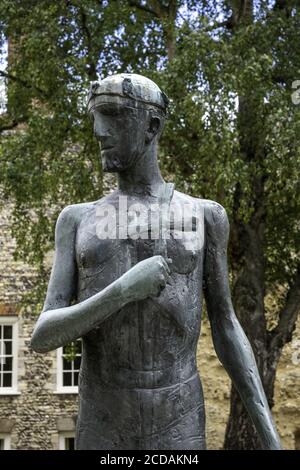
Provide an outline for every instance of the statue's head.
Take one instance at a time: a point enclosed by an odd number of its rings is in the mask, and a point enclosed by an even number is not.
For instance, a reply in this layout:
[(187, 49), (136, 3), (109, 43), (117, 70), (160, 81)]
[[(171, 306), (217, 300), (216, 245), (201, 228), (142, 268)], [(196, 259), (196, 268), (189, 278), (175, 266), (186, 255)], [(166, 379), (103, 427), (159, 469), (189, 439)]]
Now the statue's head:
[(151, 145), (155, 145), (163, 129), (168, 103), (168, 98), (153, 81), (141, 75), (125, 73), (110, 76), (99, 82), (92, 82), (88, 98), (88, 111), (92, 118), (94, 125), (94, 133), (100, 144), (103, 170), (110, 172), (120, 172), (130, 168), (147, 149)]

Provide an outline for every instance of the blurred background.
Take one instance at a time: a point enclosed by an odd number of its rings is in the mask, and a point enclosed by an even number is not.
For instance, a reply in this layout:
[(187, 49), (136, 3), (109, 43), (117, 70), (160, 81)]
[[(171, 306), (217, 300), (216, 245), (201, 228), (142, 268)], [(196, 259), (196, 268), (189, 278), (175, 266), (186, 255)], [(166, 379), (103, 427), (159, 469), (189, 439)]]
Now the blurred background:
[[(81, 348), (80, 342), (46, 355), (34, 354), (28, 346), (36, 316), (41, 310), (52, 262), (55, 224), (59, 212), (68, 204), (98, 199), (116, 187), (114, 177), (102, 174), (98, 145), (92, 134), (92, 126), (86, 112), (86, 98), (90, 82), (118, 72), (135, 72), (153, 79), (170, 97), (170, 110), (159, 148), (160, 165), (164, 178), (175, 183), (177, 189), (197, 197), (215, 200), (225, 206), (231, 225), (229, 260), (232, 295), (236, 313), (252, 345), (268, 399), (285, 449), (300, 449), (300, 343), (298, 315), (300, 308), (300, 181), (300, 53), (300, 0), (218, 0), (214, 1), (188, 0), (60, 0), (53, 2), (42, 0), (2, 0), (0, 6), (0, 348), (0, 449), (73, 449)], [(236, 393), (213, 350), (209, 325), (205, 317), (198, 350), (200, 371), (206, 398), (208, 449), (258, 449), (259, 445), (255, 432)]]

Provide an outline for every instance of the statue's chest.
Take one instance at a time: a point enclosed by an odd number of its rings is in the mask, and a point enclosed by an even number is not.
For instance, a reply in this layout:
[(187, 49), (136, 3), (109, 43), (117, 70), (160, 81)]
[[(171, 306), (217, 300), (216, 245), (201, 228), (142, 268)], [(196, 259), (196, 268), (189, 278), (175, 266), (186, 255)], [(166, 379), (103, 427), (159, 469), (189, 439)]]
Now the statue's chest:
[(137, 263), (142, 260), (159, 254), (172, 260), (171, 271), (180, 274), (188, 274), (194, 270), (202, 254), (203, 227), (198, 224), (196, 233), (194, 222), (187, 230), (175, 221), (171, 225), (169, 230), (165, 231), (162, 238), (162, 232), (145, 229), (145, 225), (141, 224), (140, 234), (133, 230), (132, 219), (125, 221), (126, 231), (121, 233), (116, 229), (116, 225), (113, 219), (105, 225), (94, 213), (87, 218), (82, 221), (78, 228), (76, 243), (76, 258), (78, 269), (79, 279), (83, 280), (87, 279), (92, 282), (97, 281), (97, 286), (104, 287), (119, 277)]

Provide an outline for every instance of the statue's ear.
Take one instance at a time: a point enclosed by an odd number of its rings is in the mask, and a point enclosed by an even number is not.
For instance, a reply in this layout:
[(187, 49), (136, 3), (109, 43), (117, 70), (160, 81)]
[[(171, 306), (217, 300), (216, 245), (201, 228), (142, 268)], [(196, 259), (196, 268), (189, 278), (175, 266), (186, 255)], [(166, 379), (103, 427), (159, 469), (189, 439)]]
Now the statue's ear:
[(147, 144), (151, 142), (151, 140), (155, 137), (159, 130), (161, 125), (161, 121), (159, 117), (157, 116), (151, 116), (149, 121), (149, 125), (147, 130), (145, 140)]

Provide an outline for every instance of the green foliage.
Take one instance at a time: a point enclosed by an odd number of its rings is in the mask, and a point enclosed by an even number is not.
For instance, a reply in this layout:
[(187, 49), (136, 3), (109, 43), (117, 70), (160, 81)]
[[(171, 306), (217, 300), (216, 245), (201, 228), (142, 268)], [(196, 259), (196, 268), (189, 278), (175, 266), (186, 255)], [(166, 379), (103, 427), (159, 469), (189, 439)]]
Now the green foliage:
[[(266, 277), (268, 288), (277, 283), (290, 282), (299, 263), (299, 249), (300, 243), (299, 224), (300, 202), (299, 181), (300, 157), (298, 144), (300, 107), (292, 103), (292, 83), (300, 75), (300, 59), (292, 45), (299, 39), (300, 23), (299, 9), (295, 9), (294, 14), (289, 17), (268, 10), (266, 15), (252, 24), (230, 36), (223, 29), (216, 33), (198, 24), (199, 18), (177, 31), (177, 56), (163, 73), (162, 82), (174, 101), (166, 131), (163, 140), (163, 162), (167, 173), (174, 175), (179, 187), (196, 195), (216, 200), (224, 205), (232, 219), (237, 183), (242, 187), (238, 219), (247, 224), (258, 209), (253, 192), (255, 179), (262, 178), (264, 182), (264, 191), (261, 205), (265, 206), (266, 239), (265, 245)], [(239, 116), (238, 107), (245, 96), (248, 100), (245, 115)], [(243, 153), (245, 147), (249, 155)]]
[(81, 340), (77, 340), (76, 342), (72, 342), (64, 347), (64, 358), (69, 362), (71, 362), (75, 360), (77, 354), (81, 354)]
[(1, 2), (2, 34), (9, 40), (9, 61), (7, 71), (12, 79), (8, 79), (8, 113), (12, 121), (20, 123), (21, 130), (3, 138), (0, 150), (0, 173), (5, 198), (15, 201), (13, 232), (18, 241), (17, 256), (42, 266), (44, 255), (53, 242), (53, 227), (59, 211), (67, 204), (99, 198), (102, 194), (102, 171), (98, 156), (98, 148), (92, 134), (92, 127), (86, 113), (85, 102), (90, 81), (125, 68), (138, 67), (138, 62), (146, 60), (146, 50), (142, 47), (145, 30), (149, 36), (148, 42), (154, 46), (158, 41), (151, 31), (153, 20), (149, 25), (132, 13), (130, 17), (126, 2), (71, 1), (57, 2), (23, 0), (14, 2), (8, 1)]
[[(6, 198), (15, 201), (13, 232), (18, 242), (17, 255), (43, 269), (44, 254), (53, 244), (54, 223), (61, 208), (70, 203), (99, 198), (102, 194), (102, 175), (97, 148), (85, 109), (85, 99), (90, 80), (120, 71), (132, 71), (144, 74), (158, 82), (172, 100), (169, 116), (160, 147), (160, 158), (165, 178), (175, 181), (177, 188), (195, 195), (216, 200), (223, 204), (232, 219), (235, 208), (237, 185), (242, 188), (238, 209), (238, 218), (247, 224), (258, 209), (253, 197), (255, 180), (263, 177), (266, 232), (265, 251), (267, 281), (270, 286), (290, 281), (298, 263), (300, 193), (298, 176), (300, 159), (298, 139), (300, 106), (291, 103), (292, 82), (300, 78), (300, 59), (295, 45), (299, 43), (300, 25), (299, 7), (291, 1), (290, 15), (265, 1), (255, 2), (255, 20), (232, 30), (225, 24), (238, 2), (212, 2), (178, 1), (176, 22), (173, 29), (176, 48), (173, 60), (169, 62), (165, 41), (165, 20), (125, 1), (70, 0), (54, 2), (21, 0), (16, 1), (2, 0), (0, 10), (2, 38), (8, 38), (11, 46), (7, 72), (10, 76), (8, 91), (8, 114), (11, 120), (21, 123), (16, 133), (3, 136), (0, 148), (0, 166), (1, 184)], [(246, 103), (246, 113), (238, 113), (238, 98)], [(168, 2), (139, 2), (145, 6)]]

